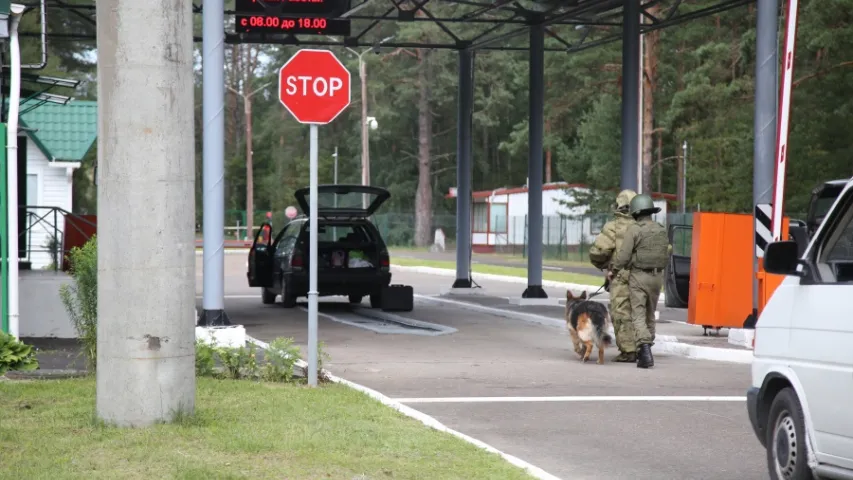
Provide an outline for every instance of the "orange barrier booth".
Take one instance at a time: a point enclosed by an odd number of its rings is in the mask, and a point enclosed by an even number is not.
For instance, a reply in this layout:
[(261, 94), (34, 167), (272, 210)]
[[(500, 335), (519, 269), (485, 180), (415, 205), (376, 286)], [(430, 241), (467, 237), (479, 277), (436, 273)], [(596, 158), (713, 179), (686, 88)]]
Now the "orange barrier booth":
[[(753, 215), (724, 213), (695, 213), (692, 232), (690, 279), (688, 305), (688, 323), (710, 328), (743, 328), (744, 322), (753, 310), (753, 280), (752, 265), (754, 253), (753, 239), (755, 234)], [(759, 285), (758, 314), (785, 276), (769, 274), (763, 271), (763, 263), (760, 258), (758, 275)], [(783, 217), (782, 231), (787, 233), (789, 226), (789, 217)]]

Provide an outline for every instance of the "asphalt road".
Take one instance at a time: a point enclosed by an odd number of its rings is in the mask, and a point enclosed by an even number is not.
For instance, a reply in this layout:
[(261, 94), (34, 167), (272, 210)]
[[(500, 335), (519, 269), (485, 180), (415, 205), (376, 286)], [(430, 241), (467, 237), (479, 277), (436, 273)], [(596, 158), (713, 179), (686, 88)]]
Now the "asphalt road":
[[(657, 355), (655, 369), (641, 371), (634, 366), (609, 362), (615, 352), (609, 351), (605, 365), (582, 364), (572, 351), (566, 330), (560, 326), (521, 321), (470, 311), (423, 299), (405, 317), (456, 329), (451, 333), (436, 335), (380, 334), (339, 320), (349, 308), (335, 299), (321, 299), (319, 333), (332, 359), (326, 367), (335, 374), (374, 389), (437, 418), (442, 423), (533, 464), (563, 479), (723, 479), (755, 480), (767, 478), (763, 450), (751, 430), (742, 398), (749, 383), (749, 366)], [(307, 314), (303, 304), (293, 309), (261, 304), (259, 292), (245, 285), (245, 256), (227, 255), (226, 260), (226, 309), (233, 322), (245, 325), (248, 334), (267, 342), (279, 336), (292, 337), (305, 351)], [(412, 284), (419, 295), (436, 295), (453, 280), (447, 277), (395, 272), (393, 282)], [(524, 285), (490, 282), (484, 285), (489, 293), (519, 295)], [(673, 395), (724, 396), (738, 397), (727, 401), (667, 401)], [(199, 257), (197, 292), (201, 294), (201, 262)], [(622, 401), (608, 401), (602, 397), (625, 396)], [(568, 396), (560, 401), (540, 401), (555, 396)], [(548, 288), (549, 295), (560, 296), (566, 293)], [(480, 397), (500, 397), (500, 403)]]

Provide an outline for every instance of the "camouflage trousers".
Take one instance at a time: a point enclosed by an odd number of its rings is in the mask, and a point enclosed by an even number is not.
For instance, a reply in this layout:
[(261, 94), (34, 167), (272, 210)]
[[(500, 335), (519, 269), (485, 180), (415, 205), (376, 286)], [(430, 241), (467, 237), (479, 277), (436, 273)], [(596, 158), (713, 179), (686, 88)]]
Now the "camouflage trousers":
[(653, 344), (655, 337), (655, 314), (663, 282), (663, 271), (656, 274), (640, 270), (632, 269), (629, 276), (628, 285), (630, 292), (631, 315), (632, 323), (634, 328), (636, 344), (638, 347), (643, 344)]
[(632, 322), (631, 313), (630, 293), (628, 283), (618, 277), (616, 277), (611, 280), (609, 291), (610, 299), (610, 312), (616, 336), (616, 344), (620, 352), (625, 353), (632, 353), (636, 351), (636, 345), (634, 327)]

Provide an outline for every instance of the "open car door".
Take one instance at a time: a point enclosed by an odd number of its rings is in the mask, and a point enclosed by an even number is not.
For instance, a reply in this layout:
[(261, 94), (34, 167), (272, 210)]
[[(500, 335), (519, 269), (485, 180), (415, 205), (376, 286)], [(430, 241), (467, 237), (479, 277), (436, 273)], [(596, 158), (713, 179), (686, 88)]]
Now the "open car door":
[(688, 308), (690, 276), (692, 241), (692, 226), (686, 225), (669, 225), (668, 230), (669, 241), (673, 249), (665, 273), (665, 306), (672, 308)]
[[(350, 218), (354, 217), (367, 218), (374, 214), (378, 209), (390, 196), (390, 192), (382, 188), (370, 186), (356, 185), (318, 185), (318, 215), (326, 217)], [(309, 187), (297, 190), (294, 195), (303, 213), (308, 214), (310, 202)]]
[(272, 287), (272, 268), (273, 264), (272, 259), (273, 254), (272, 249), (272, 227), (270, 223), (264, 221), (259, 228), (256, 234), (248, 255), (248, 269), (247, 274), (248, 282), (250, 287)]

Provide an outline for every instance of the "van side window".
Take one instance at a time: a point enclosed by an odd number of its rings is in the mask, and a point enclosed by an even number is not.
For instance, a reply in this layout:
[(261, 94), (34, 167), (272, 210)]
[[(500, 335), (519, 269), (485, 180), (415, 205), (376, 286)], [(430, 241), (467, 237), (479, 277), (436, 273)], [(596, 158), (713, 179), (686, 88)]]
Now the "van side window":
[(823, 283), (853, 283), (853, 195), (853, 191), (849, 191), (838, 205), (835, 212), (830, 213), (833, 218), (828, 218), (827, 221), (832, 221), (831, 229), (827, 231), (820, 249), (816, 263)]
[(834, 261), (853, 262), (853, 221), (850, 221), (844, 229), (837, 241), (828, 252), (827, 257), (827, 261)]

